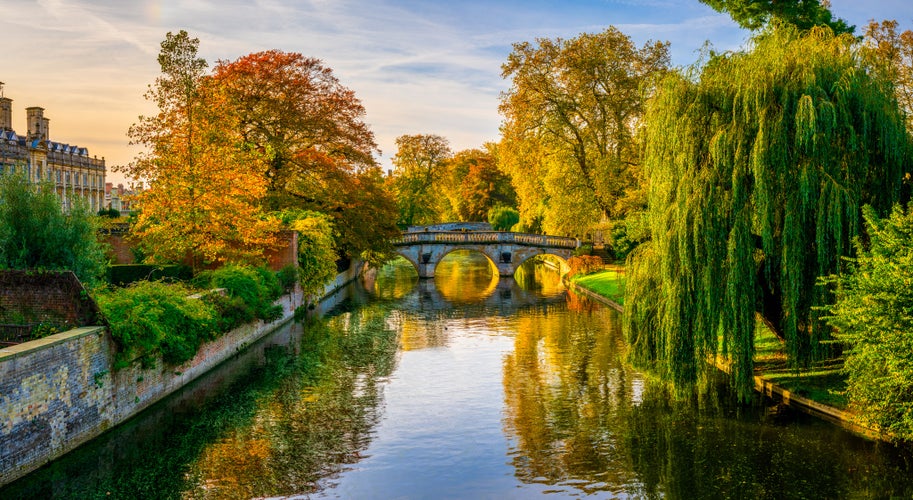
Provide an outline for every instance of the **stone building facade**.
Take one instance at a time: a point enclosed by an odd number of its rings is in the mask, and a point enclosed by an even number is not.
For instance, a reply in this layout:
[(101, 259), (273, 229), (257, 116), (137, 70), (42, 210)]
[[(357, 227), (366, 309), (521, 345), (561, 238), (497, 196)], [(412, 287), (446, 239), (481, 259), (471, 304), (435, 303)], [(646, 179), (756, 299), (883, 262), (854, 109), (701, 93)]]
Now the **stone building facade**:
[(77, 196), (87, 200), (88, 208), (94, 212), (104, 207), (105, 183), (105, 159), (90, 156), (86, 148), (50, 140), (49, 127), (49, 119), (44, 116), (44, 109), (40, 107), (26, 107), (26, 135), (19, 135), (12, 127), (12, 100), (2, 95), (2, 82), (0, 82), (0, 175), (15, 172), (23, 172), (32, 183), (44, 181), (53, 183), (66, 211), (72, 206)]

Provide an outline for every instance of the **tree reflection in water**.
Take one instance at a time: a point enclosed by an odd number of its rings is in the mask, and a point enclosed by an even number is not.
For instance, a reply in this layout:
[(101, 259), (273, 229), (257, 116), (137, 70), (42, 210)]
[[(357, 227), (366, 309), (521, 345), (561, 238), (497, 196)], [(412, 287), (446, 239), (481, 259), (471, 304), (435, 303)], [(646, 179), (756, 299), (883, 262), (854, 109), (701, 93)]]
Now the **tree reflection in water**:
[(654, 498), (833, 498), (910, 495), (909, 454), (902, 451), (881, 452), (886, 446), (860, 440), (830, 425), (759, 399), (750, 407), (739, 406), (724, 380), (710, 380), (701, 396), (684, 402), (675, 398), (667, 385), (632, 370), (624, 361), (625, 349), (616, 312), (569, 293), (568, 308), (556, 306), (540, 315), (517, 311), (515, 349), (504, 358), (505, 430), (511, 441), (510, 459), (521, 482), (546, 484), (556, 493), (607, 491), (617, 495)]
[[(564, 291), (557, 278), (541, 266), (524, 266), (513, 279), (493, 276), (488, 262), (478, 262), (465, 280), (447, 275), (463, 273), (458, 265), (433, 280), (419, 280), (409, 264), (384, 270), (349, 292), (361, 291), (322, 320), (277, 332), (157, 407), (0, 492), (0, 498), (238, 498), (307, 494), (330, 496), (351, 492), (390, 492), (389, 496), (418, 497), (454, 496), (523, 497), (540, 494), (688, 498), (789, 498), (910, 497), (913, 492), (910, 454), (852, 437), (835, 427), (759, 400), (752, 406), (739, 406), (720, 381), (708, 381), (708, 392), (690, 402), (675, 400), (666, 386), (631, 369), (624, 361), (625, 349), (616, 312)], [(471, 265), (479, 257), (460, 253), (454, 256)], [(440, 457), (439, 449), (455, 450), (455, 456)]]

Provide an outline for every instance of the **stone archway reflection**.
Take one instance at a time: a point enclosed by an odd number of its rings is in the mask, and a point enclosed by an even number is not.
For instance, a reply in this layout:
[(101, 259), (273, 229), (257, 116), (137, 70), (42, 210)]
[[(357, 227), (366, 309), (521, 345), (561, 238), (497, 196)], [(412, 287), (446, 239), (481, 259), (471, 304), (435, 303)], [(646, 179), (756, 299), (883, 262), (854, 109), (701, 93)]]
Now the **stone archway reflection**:
[(498, 285), (499, 277), (497, 268), (484, 253), (470, 250), (455, 250), (446, 254), (437, 265), (434, 280), (437, 289), (443, 298), (452, 303), (473, 303), (482, 301), (494, 293)]

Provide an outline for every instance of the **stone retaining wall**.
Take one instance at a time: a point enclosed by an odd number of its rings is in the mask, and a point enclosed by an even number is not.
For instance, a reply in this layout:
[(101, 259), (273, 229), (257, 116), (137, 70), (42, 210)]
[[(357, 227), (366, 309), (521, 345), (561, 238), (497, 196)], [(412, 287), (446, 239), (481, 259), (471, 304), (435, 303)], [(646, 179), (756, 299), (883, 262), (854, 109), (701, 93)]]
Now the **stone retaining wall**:
[[(126, 420), (187, 384), (291, 319), (296, 308), (306, 301), (298, 291), (278, 299), (283, 308), (282, 318), (272, 323), (258, 322), (242, 326), (202, 346), (193, 359), (179, 366), (167, 366), (159, 358), (154, 368), (144, 369), (138, 365), (114, 371), (115, 344), (105, 327), (84, 327), (0, 350), (0, 485), (6, 484), (57, 458)], [(325, 287), (325, 296), (358, 277), (366, 266), (358, 262)]]

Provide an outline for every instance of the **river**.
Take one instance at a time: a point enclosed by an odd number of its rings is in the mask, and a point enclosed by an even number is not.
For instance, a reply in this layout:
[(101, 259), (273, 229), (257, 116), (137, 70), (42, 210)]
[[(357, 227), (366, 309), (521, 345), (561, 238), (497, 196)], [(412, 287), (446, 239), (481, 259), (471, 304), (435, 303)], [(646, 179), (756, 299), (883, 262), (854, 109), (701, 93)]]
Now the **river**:
[(739, 405), (721, 382), (696, 401), (675, 401), (662, 384), (626, 365), (618, 313), (565, 291), (554, 272), (541, 265), (524, 265), (513, 279), (500, 278), (482, 255), (457, 251), (439, 264), (435, 280), (419, 280), (405, 261), (390, 265), (346, 289), (322, 318), (284, 327), (173, 396), (105, 435), (0, 491), (0, 498), (528, 498), (532, 497), (655, 498), (913, 498), (913, 458), (908, 450), (860, 439), (836, 427), (760, 398), (751, 405)]

